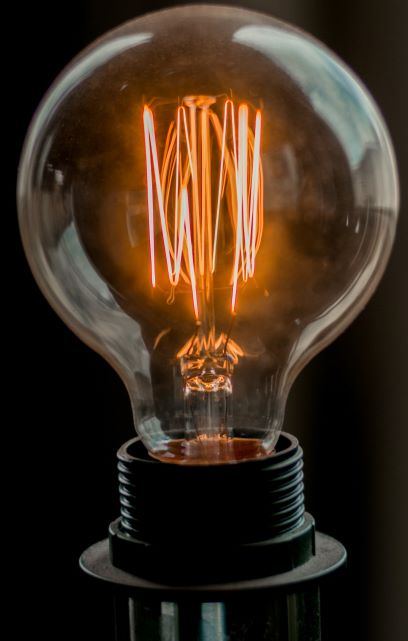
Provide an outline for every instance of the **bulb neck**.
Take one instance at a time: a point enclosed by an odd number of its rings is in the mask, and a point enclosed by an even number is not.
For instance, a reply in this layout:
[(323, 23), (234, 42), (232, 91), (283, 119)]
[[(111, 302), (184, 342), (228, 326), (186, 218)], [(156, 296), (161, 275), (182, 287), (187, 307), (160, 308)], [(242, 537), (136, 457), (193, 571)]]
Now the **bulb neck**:
[(309, 560), (314, 552), (314, 521), (304, 510), (303, 479), (303, 454), (296, 438), (288, 434), (281, 434), (274, 455), (259, 459), (219, 465), (172, 465), (152, 459), (139, 439), (134, 439), (121, 447), (118, 453), (119, 489), (121, 516), (110, 527), (111, 559), (114, 566), (152, 578), (158, 575), (182, 582), (190, 580), (207, 581), (232, 580), (258, 577), (287, 571)]

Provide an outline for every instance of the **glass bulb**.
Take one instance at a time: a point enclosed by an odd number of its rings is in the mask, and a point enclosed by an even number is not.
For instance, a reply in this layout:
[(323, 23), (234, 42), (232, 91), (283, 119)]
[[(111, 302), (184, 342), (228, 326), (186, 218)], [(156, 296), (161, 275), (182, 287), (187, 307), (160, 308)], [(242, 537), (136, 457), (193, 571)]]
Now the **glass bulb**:
[(21, 160), (18, 194), (22, 238), (34, 275), (51, 304), (75, 333), (115, 367), (129, 390), (136, 428), (151, 455), (169, 462), (206, 464), (253, 458), (272, 453), (282, 424), (288, 391), (302, 367), (349, 324), (367, 302), (382, 275), (391, 250), (397, 218), (398, 189), (393, 150), (381, 116), (369, 95), (348, 69), (320, 43), (300, 31), (270, 17), (242, 9), (211, 6), (189, 6), (154, 13), (132, 21), (105, 35), (80, 54), (55, 82), (44, 99), (30, 127)]

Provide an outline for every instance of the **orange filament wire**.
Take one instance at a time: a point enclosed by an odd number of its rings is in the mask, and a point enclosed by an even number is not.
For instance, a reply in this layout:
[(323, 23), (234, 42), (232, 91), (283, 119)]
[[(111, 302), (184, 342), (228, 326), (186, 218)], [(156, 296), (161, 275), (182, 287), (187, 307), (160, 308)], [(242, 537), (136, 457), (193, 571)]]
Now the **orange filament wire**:
[[(185, 105), (178, 107), (175, 120), (169, 126), (160, 169), (153, 111), (146, 104), (143, 117), (146, 161), (151, 280), (153, 287), (157, 285), (156, 266), (157, 251), (156, 242), (155, 219), (158, 215), (169, 282), (174, 289), (182, 278), (191, 288), (194, 313), (198, 320), (200, 315), (197, 279), (215, 273), (222, 206), (228, 188), (230, 196), (224, 209), (229, 217), (232, 234), (233, 260), (231, 282), (231, 312), (235, 314), (239, 279), (245, 282), (255, 274), (255, 260), (261, 241), (263, 229), (263, 174), (260, 154), (262, 120), (260, 111), (256, 111), (254, 131), (249, 124), (249, 107), (244, 103), (239, 105), (237, 119), (233, 100), (225, 100), (222, 125), (211, 105), (215, 100), (203, 96), (184, 99)], [(220, 161), (212, 162), (213, 140), (219, 145)], [(217, 193), (213, 196), (212, 191), (214, 164), (219, 171), (216, 177)], [(175, 199), (169, 199), (173, 190)]]
[[(223, 332), (221, 332), (214, 344), (214, 353), (221, 353), (224, 351), (226, 343), (228, 343), (228, 358), (234, 365), (238, 363), (239, 357), (243, 357), (244, 353), (241, 347), (232, 339)], [(210, 341), (203, 335), (195, 335), (180, 349), (176, 356), (178, 358), (185, 357), (188, 353), (199, 354), (207, 353), (211, 346)], [(158, 336), (161, 338), (162, 334)]]

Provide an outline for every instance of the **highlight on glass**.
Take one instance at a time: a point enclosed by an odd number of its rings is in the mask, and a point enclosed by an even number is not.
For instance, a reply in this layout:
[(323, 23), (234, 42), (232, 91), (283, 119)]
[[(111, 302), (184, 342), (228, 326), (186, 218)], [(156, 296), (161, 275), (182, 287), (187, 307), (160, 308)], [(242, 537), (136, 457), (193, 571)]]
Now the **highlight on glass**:
[(362, 85), (338, 59), (315, 39), (275, 19), (243, 9), (212, 6), (189, 6), (153, 13), (132, 21), (105, 35), (78, 56), (53, 84), (33, 120), (22, 154), (18, 190), (21, 232), (29, 261), (38, 283), (52, 305), (74, 332), (114, 366), (129, 390), (136, 428), (151, 455), (164, 461), (185, 464), (216, 464), (270, 455), (281, 431), (288, 392), (298, 373), (313, 356), (335, 338), (363, 308), (381, 278), (392, 247), (398, 208), (398, 187), (392, 145), (378, 109)]

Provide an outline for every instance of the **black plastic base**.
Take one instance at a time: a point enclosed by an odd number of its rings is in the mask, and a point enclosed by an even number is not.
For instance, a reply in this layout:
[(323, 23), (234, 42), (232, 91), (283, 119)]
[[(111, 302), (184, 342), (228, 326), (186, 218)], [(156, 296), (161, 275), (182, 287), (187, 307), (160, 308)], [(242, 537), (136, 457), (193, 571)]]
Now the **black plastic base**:
[(154, 581), (120, 569), (113, 566), (110, 557), (109, 540), (106, 539), (93, 545), (84, 552), (80, 559), (80, 566), (90, 577), (106, 582), (116, 591), (123, 590), (128, 593), (165, 601), (188, 599), (207, 601), (217, 601), (238, 593), (250, 594), (268, 590), (296, 590), (313, 581), (318, 581), (342, 566), (346, 560), (346, 552), (342, 544), (331, 537), (317, 532), (316, 537), (315, 554), (305, 563), (289, 571), (259, 578), (221, 583), (205, 584), (193, 583), (184, 585)]
[(110, 538), (92, 546), (81, 555), (80, 565), (87, 574), (110, 587), (116, 599), (116, 641), (227, 641), (320, 641), (319, 584), (321, 579), (341, 566), (347, 557), (344, 547), (331, 537), (315, 532), (313, 517), (304, 512), (302, 451), (293, 435), (281, 434), (274, 456), (231, 464), (201, 466), (175, 465), (152, 460), (138, 438), (126, 443), (118, 452), (119, 484), (121, 515), (109, 528)]
[(120, 506), (120, 526), (123, 533), (143, 542), (161, 545), (165, 543), (169, 545), (192, 542), (218, 546), (267, 540), (293, 530), (302, 525), (304, 512), (303, 453), (296, 438), (289, 434), (281, 433), (273, 455), (239, 462), (209, 465), (180, 465), (158, 461), (150, 456), (140, 440), (136, 438), (124, 444), (118, 452), (118, 471)]
[(199, 543), (189, 539), (179, 541), (170, 545), (164, 541), (160, 544), (149, 544), (131, 537), (122, 531), (120, 518), (110, 525), (110, 541), (111, 561), (114, 566), (153, 580), (169, 581), (175, 584), (232, 581), (243, 580), (281, 573), (297, 567), (308, 561), (315, 554), (315, 536), (314, 521), (310, 515), (305, 514), (301, 525), (293, 530), (266, 540), (249, 543), (238, 543), (233, 540), (227, 544), (221, 541), (218, 546)]
[(175, 584), (190, 583), (208, 583), (243, 580), (285, 572), (306, 562), (314, 555), (314, 520), (304, 512), (302, 451), (296, 439), (288, 434), (281, 434), (274, 454), (265, 458), (219, 465), (177, 465), (160, 462), (150, 457), (139, 439), (130, 440), (118, 452), (119, 486), (121, 510), (121, 517), (110, 526), (111, 560), (114, 566), (152, 580), (169, 581)]
[(151, 458), (138, 438), (123, 444), (118, 453), (119, 486), (121, 517), (111, 524), (109, 531), (109, 565), (105, 556), (106, 542), (86, 553), (81, 562), (85, 570), (101, 578), (111, 577), (114, 584), (124, 571), (128, 587), (172, 585), (174, 590), (187, 585), (189, 590), (204, 590), (203, 586), (227, 586), (231, 590), (263, 585), (269, 587), (315, 579), (341, 564), (345, 558), (344, 548), (332, 539), (321, 534), (316, 538), (313, 518), (304, 511), (302, 450), (296, 438), (282, 432), (273, 455), (259, 459), (228, 464), (199, 466), (164, 463)]

